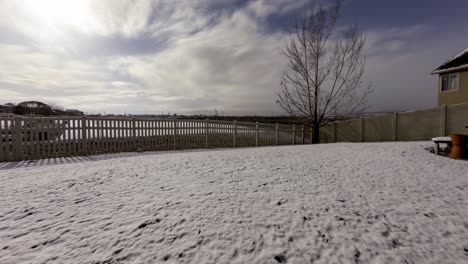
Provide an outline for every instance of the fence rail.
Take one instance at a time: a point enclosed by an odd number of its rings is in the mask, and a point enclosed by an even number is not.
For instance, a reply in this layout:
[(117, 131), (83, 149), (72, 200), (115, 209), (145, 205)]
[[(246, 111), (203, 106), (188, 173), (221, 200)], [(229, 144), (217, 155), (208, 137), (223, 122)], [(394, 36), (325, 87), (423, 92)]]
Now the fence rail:
[(52, 118), (34, 117), (0, 117), (0, 162), (54, 158), (138, 151), (156, 151), (207, 148), (233, 148), (284, 145), (307, 144), (311, 142), (311, 130), (302, 126), (229, 121), (164, 119), (106, 118), (76, 117), (56, 117)]
[(468, 103), (463, 104), (451, 105), (443, 105), (439, 107), (410, 112), (403, 112), (371, 117), (356, 119), (336, 123), (320, 128), (320, 143), (343, 142), (372, 142), (395, 141), (414, 141), (429, 140), (434, 137), (441, 136), (447, 136), (451, 134), (468, 134), (468, 129), (464, 126), (468, 125)]

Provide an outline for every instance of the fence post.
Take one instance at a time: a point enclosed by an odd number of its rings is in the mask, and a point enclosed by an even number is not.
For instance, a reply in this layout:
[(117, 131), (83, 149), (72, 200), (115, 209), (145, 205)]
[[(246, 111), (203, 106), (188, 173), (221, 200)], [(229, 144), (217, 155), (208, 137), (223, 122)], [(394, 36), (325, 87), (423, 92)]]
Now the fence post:
[(15, 117), (15, 123), (13, 135), (14, 135), (13, 150), (14, 148), (14, 158), (17, 162), (23, 159), (23, 138), (21, 124), (22, 122), (20, 117)]
[(82, 127), (81, 132), (82, 150), (82, 155), (88, 155), (88, 150), (87, 133), (86, 116), (82, 116), (81, 121), (81, 125)]
[(259, 122), (256, 122), (255, 129), (255, 146), (258, 147), (258, 141), (259, 129), (258, 131), (259, 127)]
[(393, 141), (398, 141), (398, 114), (396, 111), (393, 115), (393, 119), (394, 123), (393, 128), (394, 128), (393, 135)]
[(207, 150), (209, 146), (208, 137), (209, 121), (209, 119), (206, 119), (205, 122), (205, 147)]
[(238, 121), (234, 120), (234, 128), (233, 143), (233, 148), (236, 148), (237, 140), (237, 122)]
[(178, 126), (178, 122), (176, 117), (174, 117), (173, 126), (173, 149), (176, 150), (177, 150), (177, 140)]
[(301, 129), (302, 141), (302, 145), (306, 144), (305, 143), (305, 133), (304, 135), (305, 131), (304, 125), (302, 125)]
[(363, 117), (360, 118), (361, 126), (361, 142), (365, 142), (365, 118)]
[(275, 143), (277, 147), (279, 144), (279, 125), (280, 124), (276, 123), (275, 130)]
[(440, 106), (440, 114), (441, 112), (440, 121), (440, 132), (441, 136), (445, 136), (448, 134), (447, 131), (447, 104), (446, 106), (445, 104)]
[(133, 116), (132, 121), (132, 141), (133, 141), (132, 143), (134, 151), (138, 150), (137, 149), (136, 130), (136, 120)]
[(295, 145), (296, 141), (296, 127), (294, 123), (292, 127), (293, 137), (293, 145)]

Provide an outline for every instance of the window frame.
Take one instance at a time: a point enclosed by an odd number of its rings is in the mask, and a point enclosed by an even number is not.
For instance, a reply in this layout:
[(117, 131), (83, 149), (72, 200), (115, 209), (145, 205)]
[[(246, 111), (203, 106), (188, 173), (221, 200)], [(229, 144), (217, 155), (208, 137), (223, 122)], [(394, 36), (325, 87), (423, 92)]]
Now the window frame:
[[(448, 74), (444, 74), (440, 75), (439, 82), (439, 92), (442, 93), (453, 92), (457, 92), (459, 91), (459, 87), (460, 79), (459, 73), (446, 73)], [(456, 78), (456, 85), (455, 89), (449, 90), (443, 90), (443, 77), (445, 77), (446, 75), (449, 79), (449, 83), (448, 84), (450, 87), (450, 82), (451, 76), (455, 76)]]

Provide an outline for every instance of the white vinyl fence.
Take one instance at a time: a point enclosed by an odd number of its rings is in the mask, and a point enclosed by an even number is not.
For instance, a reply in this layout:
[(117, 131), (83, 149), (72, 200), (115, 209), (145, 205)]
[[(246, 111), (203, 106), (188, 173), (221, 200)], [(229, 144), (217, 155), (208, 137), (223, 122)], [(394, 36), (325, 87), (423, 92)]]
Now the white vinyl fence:
[(100, 154), (139, 151), (153, 151), (210, 148), (229, 148), (305, 144), (310, 143), (311, 134), (310, 129), (306, 129), (302, 126), (241, 122), (202, 120), (158, 119), (112, 118), (70, 117), (55, 117), (51, 118), (37, 117), (0, 117), (0, 162), (92, 155)]

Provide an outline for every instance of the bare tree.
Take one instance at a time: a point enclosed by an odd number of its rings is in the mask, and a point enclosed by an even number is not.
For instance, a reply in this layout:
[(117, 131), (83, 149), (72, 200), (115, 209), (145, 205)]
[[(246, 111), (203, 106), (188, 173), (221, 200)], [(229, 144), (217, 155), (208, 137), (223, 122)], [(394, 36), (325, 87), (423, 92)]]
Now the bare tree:
[(283, 53), (288, 58), (288, 65), (282, 76), (277, 101), (282, 108), (289, 114), (300, 118), (313, 129), (312, 143), (319, 143), (320, 134), (320, 127), (334, 121), (355, 116), (365, 110), (367, 98), (371, 91), (371, 85), (363, 86), (364, 65), (363, 50), (365, 43), (365, 36), (354, 26), (342, 31), (337, 37), (333, 34), (336, 30), (336, 23), (339, 16), (341, 1), (337, 1), (332, 7), (326, 8), (319, 6), (317, 12), (296, 20), (295, 31), (286, 45)]

